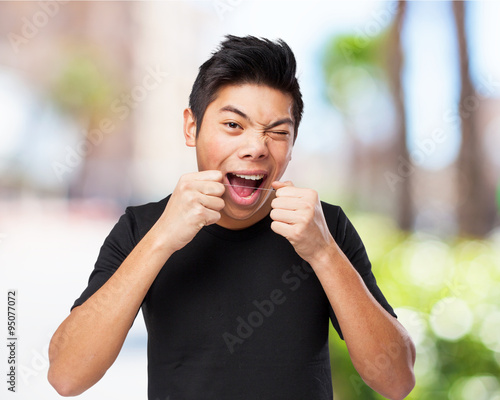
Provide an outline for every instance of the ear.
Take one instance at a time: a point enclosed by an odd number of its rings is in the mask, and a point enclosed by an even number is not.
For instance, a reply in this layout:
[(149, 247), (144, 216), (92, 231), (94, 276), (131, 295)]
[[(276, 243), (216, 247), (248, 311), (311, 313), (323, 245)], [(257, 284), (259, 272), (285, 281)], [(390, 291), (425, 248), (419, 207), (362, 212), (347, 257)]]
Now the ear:
[(186, 108), (183, 113), (184, 121), (183, 129), (186, 145), (190, 147), (196, 147), (196, 124), (193, 112), (190, 108)]

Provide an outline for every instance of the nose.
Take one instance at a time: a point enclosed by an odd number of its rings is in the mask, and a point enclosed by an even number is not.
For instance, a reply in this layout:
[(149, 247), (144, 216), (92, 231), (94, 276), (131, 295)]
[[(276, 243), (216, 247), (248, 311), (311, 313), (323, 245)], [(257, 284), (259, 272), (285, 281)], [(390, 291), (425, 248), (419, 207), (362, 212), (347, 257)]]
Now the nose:
[(259, 160), (263, 159), (267, 157), (269, 153), (267, 142), (267, 138), (265, 134), (255, 131), (249, 132), (247, 131), (242, 137), (242, 143), (239, 149), (238, 154), (240, 158), (250, 160)]

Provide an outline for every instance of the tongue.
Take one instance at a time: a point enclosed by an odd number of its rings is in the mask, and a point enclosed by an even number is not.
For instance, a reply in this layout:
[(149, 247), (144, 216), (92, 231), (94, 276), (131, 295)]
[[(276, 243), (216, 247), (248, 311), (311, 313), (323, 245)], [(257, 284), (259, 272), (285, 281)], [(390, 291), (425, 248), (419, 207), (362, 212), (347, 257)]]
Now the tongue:
[(238, 177), (232, 174), (230, 181), (231, 185), (233, 185), (233, 189), (239, 197), (246, 197), (250, 196), (256, 187), (257, 181), (252, 180)]

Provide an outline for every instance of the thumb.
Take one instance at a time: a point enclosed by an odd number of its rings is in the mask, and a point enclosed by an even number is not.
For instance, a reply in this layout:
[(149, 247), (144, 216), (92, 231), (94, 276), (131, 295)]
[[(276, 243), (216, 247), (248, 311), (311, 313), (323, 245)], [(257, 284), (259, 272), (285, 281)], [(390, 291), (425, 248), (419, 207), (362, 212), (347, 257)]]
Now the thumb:
[(274, 181), (272, 184), (272, 187), (276, 190), (277, 190), (284, 187), (292, 187), (294, 186), (292, 182), (293, 181), (288, 181), (282, 182), (278, 181)]

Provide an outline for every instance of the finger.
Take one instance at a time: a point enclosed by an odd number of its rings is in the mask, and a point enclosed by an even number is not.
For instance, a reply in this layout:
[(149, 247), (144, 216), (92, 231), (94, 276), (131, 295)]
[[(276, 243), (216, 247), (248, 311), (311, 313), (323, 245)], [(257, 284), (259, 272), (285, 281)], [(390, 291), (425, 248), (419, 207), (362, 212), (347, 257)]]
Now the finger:
[(207, 209), (205, 216), (205, 220), (204, 224), (205, 226), (213, 224), (219, 221), (221, 217), (221, 214), (217, 211)]
[(290, 237), (291, 233), (292, 235), (293, 226), (279, 221), (273, 221), (271, 224), (271, 229), (276, 233), (286, 238)]
[(276, 181), (272, 182), (272, 187), (277, 190), (284, 187), (291, 186), (293, 187), (293, 185), (292, 181), (287, 181), (283, 182), (279, 181)]
[(177, 191), (181, 192), (192, 191), (198, 191), (207, 194), (222, 195), (225, 189), (221, 182), (222, 182), (222, 172), (215, 170), (198, 172), (186, 174), (181, 177), (176, 187)]
[(286, 197), (299, 198), (303, 198), (307, 196), (308, 190), (309, 189), (300, 188), (293, 186), (285, 186), (278, 189), (276, 191), (276, 197)]
[(188, 175), (192, 175), (192, 180), (207, 181), (222, 182), (223, 176), (222, 172), (218, 170), (204, 170), (206, 171), (201, 171), (190, 174)]
[(222, 210), (224, 208), (225, 204), (224, 200), (220, 197), (213, 196), (209, 195), (205, 195), (201, 197), (200, 202), (204, 207), (211, 210), (218, 211)]
[(225, 187), (222, 183), (223, 176), (221, 171), (217, 170), (206, 170), (193, 174), (193, 179), (202, 183), (198, 190), (204, 194), (218, 196), (222, 196), (225, 191)]
[(225, 191), (225, 187), (222, 183), (218, 182), (201, 181), (196, 183), (200, 186), (198, 186), (198, 190), (202, 193), (206, 195), (216, 196), (219, 197), (223, 195)]
[(297, 198), (280, 196), (281, 197), (276, 197), (272, 200), (271, 204), (271, 208), (276, 209), (297, 210), (300, 206), (297, 201)]
[(292, 210), (280, 209), (273, 209), (270, 214), (271, 220), (287, 224), (296, 224), (298, 221), (298, 217), (296, 212)]

